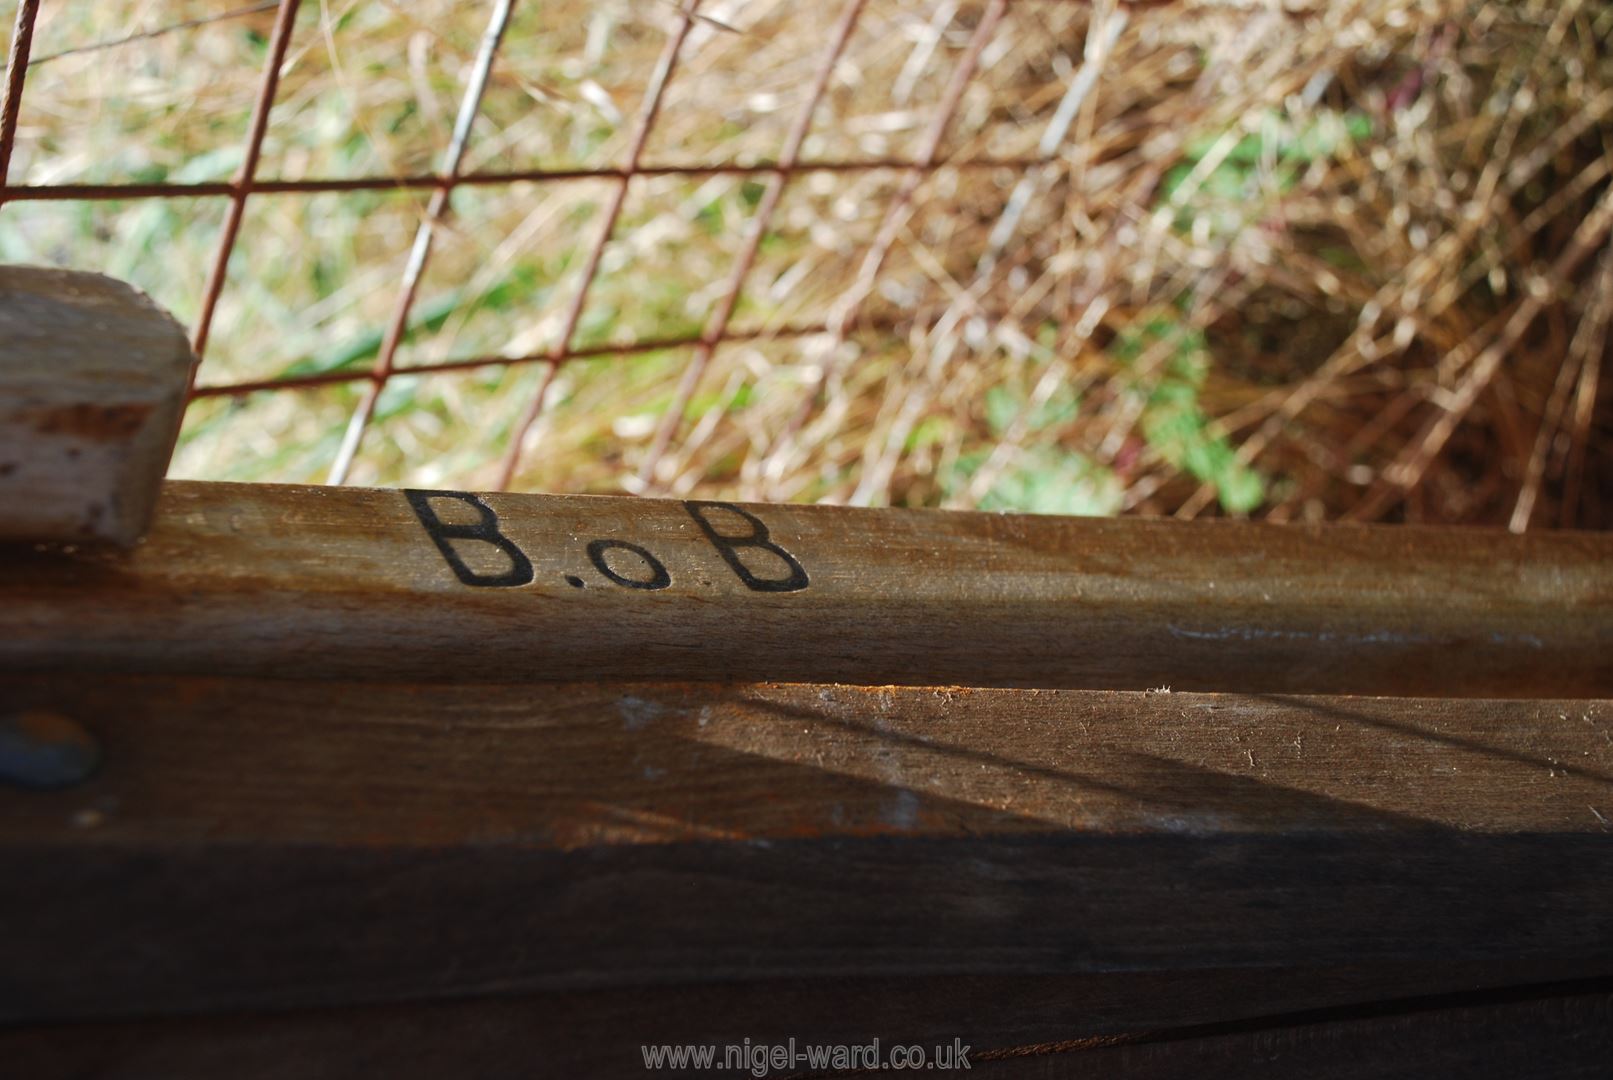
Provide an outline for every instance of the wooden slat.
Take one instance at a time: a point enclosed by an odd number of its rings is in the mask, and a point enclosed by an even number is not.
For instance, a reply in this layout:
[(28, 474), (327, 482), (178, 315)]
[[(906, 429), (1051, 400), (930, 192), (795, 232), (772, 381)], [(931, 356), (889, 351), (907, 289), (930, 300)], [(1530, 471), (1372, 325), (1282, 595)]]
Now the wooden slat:
[[(951, 1047), (955, 1040), (969, 1047), (969, 1075), (1125, 1078), (1301, 1077), (1473, 1077), (1601, 1080), (1613, 1055), (1613, 1017), (1606, 989), (1555, 986), (1388, 1002), (1372, 1007), (1289, 1014), (1295, 1002), (1351, 1004), (1352, 973), (1244, 972), (1112, 977), (1099, 983), (1055, 978), (963, 978), (715, 985), (232, 1016), (0, 1028), (0, 1057), (12, 1073), (35, 1080), (96, 1077), (100, 1080), (318, 1080), (380, 1075), (395, 1080), (533, 1075), (600, 1078), (644, 1076), (643, 1047), (680, 1046), (809, 1046)], [(1206, 1014), (1235, 1019), (1210, 1029), (1183, 1027)], [(1404, 991), (1431, 980), (1426, 970), (1405, 972)], [(768, 1075), (799, 1076), (805, 1069), (783, 1069)]]
[(1613, 1062), (1613, 995), (1604, 993), (1412, 1012), (1404, 1014), (1273, 1027), (1260, 1026), (1226, 1034), (1077, 1049), (1003, 1060), (984, 1060), (970, 1070), (989, 1077), (1014, 1077), (1026, 1080), (1282, 1080), (1301, 1076), (1309, 1080), (1425, 1080), (1430, 1077), (1460, 1077), (1466, 1080), (1601, 1080)]
[(770, 679), (872, 683), (1556, 697), (1613, 695), (1613, 536), (1425, 529), (1072, 519), (811, 507), (736, 507), (598, 497), (415, 495), (386, 491), (169, 483), (150, 539), (132, 554), (17, 550), (0, 559), (0, 665), (13, 670), (97, 667), (121, 670), (432, 679)]
[(1609, 702), (1364, 699), (794, 685), (358, 684), (214, 678), (17, 675), (0, 678), (5, 700), (74, 717), (100, 739), (104, 762), (88, 784), (55, 793), (0, 791), (0, 926), (7, 928), (0, 1019), (31, 1020), (201, 1009), (285, 1007), (707, 980), (956, 974), (1102, 976), (1109, 973), (1468, 965), (1499, 986), (1529, 973), (1613, 974), (1613, 706)]

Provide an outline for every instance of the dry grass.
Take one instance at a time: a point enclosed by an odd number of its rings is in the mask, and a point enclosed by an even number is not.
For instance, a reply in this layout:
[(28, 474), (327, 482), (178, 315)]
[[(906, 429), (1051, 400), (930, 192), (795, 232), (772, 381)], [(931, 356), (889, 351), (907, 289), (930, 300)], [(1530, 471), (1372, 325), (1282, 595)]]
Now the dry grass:
[[(753, 338), (716, 349), (663, 456), (647, 460), (692, 349), (601, 356), (562, 365), (528, 441), (516, 487), (1075, 512), (1376, 519), (1606, 527), (1613, 522), (1612, 412), (1603, 374), (1612, 318), (1613, 4), (1586, 2), (1193, 2), (1133, 8), (1071, 0), (1012, 0), (940, 145), (943, 159), (1048, 157), (1041, 167), (939, 168), (922, 179), (862, 302), (857, 284), (905, 171), (798, 172), (773, 216), (731, 324)], [(81, 53), (83, 46), (226, 13), (247, 1), (45, 3), (35, 47), (28, 81), (12, 183), (218, 180), (237, 167), (273, 12), (260, 10)], [(258, 175), (288, 179), (429, 172), (444, 151), (487, 7), (441, 0), (307, 0), (293, 42)], [(202, 378), (209, 384), (371, 365), (428, 192), (252, 196)], [(459, 188), (427, 268), (401, 365), (553, 350), (615, 180)], [(466, 171), (619, 165), (654, 61), (682, 17), (670, 0), (518, 4), (466, 155)], [(655, 165), (774, 160), (809, 84), (840, 4), (707, 0), (642, 158)], [(577, 347), (697, 335), (717, 303), (768, 176), (637, 177), (571, 343)], [(804, 160), (911, 160), (983, 10), (982, 0), (870, 0), (802, 149)], [(105, 204), (14, 201), (0, 209), (0, 258), (100, 268), (138, 282), (184, 317), (194, 317), (227, 201), (214, 198)], [(386, 388), (352, 474), (357, 483), (489, 487), (517, 418), (543, 381), (541, 364), (399, 378)], [(186, 476), (317, 482), (331, 466), (358, 384), (197, 402), (174, 468)], [(849, 335), (768, 336), (783, 327), (827, 323), (855, 311)]]

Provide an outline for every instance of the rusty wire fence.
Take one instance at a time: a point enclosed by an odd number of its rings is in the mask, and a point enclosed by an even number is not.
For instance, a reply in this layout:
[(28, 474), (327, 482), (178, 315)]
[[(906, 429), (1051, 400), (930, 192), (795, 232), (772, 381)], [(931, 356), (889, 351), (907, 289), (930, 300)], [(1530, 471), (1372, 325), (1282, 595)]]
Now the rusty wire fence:
[[(1422, 312), (1431, 249), (1458, 232), (1471, 187), (1440, 230), (1407, 220), (1404, 264), (1376, 268), (1346, 228), (1301, 221), (1312, 199), (1337, 201), (1340, 170), (1359, 188), (1415, 164), (1419, 147), (1367, 151), (1376, 108), (1395, 121), (1410, 71), (1427, 80), (1456, 58), (1448, 5), (1408, 22), (1405, 5), (1359, 3), (1330, 23), (1326, 5), (1081, 3), (1076, 0), (852, 0), (816, 6), (734, 2), (449, 5), (458, 23), (449, 110), (429, 88), (440, 29), (416, 19), (387, 60), (419, 89), (395, 129), (425, 133), (367, 174), (320, 175), (318, 99), (365, 75), (341, 69), (361, 3), (187, 4), (157, 26), (129, 15), (125, 33), (38, 42), (41, 0), (16, 4), (0, 126), (0, 224), (39, 249), (43, 207), (184, 205), (187, 243), (210, 243), (207, 259), (136, 265), (136, 280), (189, 320), (201, 364), (177, 468), (182, 475), (803, 498), (1097, 512), (1239, 513), (1528, 519), (1549, 488), (1569, 524), (1596, 467), (1597, 389), (1588, 358), (1605, 344), (1606, 305), (1565, 299), (1559, 290), (1597, 263), (1608, 229), (1604, 165), (1558, 161), (1576, 138), (1598, 139), (1606, 101), (1574, 122), (1501, 133), (1544, 160), (1501, 179), (1512, 196), (1553, 170), (1528, 237), (1554, 253), (1537, 292), (1486, 297), (1465, 320)], [(71, 155), (66, 65), (83, 74), (119, 51), (190, 34), (178, 61), (193, 66), (225, 28), (259, 56), (250, 96), (217, 146), (123, 171)], [(353, 348), (277, 347), (300, 316), (263, 321), (276, 243), (318, 245), (320, 221), (258, 208), (368, 198), (330, 245), (362, 250), (366, 217), (389, 223), (362, 289), (317, 297), (310, 323), (336, 310), (364, 325)], [(1523, 453), (1529, 475), (1494, 481), (1462, 463), (1457, 482), (1504, 487), (1461, 502), (1426, 498), (1429, 477), (1490, 435), (1481, 396), (1493, 385), (1494, 353), (1551, 334), (1577, 363), (1565, 391), (1559, 366), (1520, 374), (1514, 392), (1539, 399), (1541, 453)], [(1263, 310), (1276, 312), (1262, 370), (1227, 380), (1201, 360)], [(542, 121), (583, 103), (610, 117), (607, 134), (563, 141)], [(477, 379), (449, 412), (410, 414), (431, 380)], [(545, 62), (561, 73), (587, 61), (590, 77), (557, 88), (524, 64), (548, 42)], [(525, 252), (534, 263), (483, 288), (458, 287)], [(1537, 319), (1560, 300), (1592, 342)], [(1600, 31), (1546, 15), (1524, 24), (1550, 36)], [(1420, 48), (1410, 64), (1370, 60), (1383, 41)], [(1225, 168), (1253, 153), (1241, 190), (1222, 190)], [(1332, 446), (1322, 436), (1346, 406), (1361, 412)], [(1415, 358), (1430, 378), (1376, 365), (1386, 355)], [(1467, 274), (1481, 286), (1510, 267), (1504, 255)], [(1219, 216), (1246, 202), (1262, 211), (1224, 227)], [(231, 53), (209, 78), (240, 81)], [(335, 73), (323, 88), (303, 74), (322, 63)], [(36, 124), (28, 109), (54, 83)]]

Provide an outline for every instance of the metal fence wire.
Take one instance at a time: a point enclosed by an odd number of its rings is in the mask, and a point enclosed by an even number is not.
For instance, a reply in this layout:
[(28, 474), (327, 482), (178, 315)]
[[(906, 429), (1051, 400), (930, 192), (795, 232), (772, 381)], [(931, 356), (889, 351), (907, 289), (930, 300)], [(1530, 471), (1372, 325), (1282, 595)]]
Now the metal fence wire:
[[(1428, 81), (1462, 66), (1451, 18), (1463, 6), (1378, 4), (1112, 3), (1107, 0), (847, 0), (819, 5), (727, 0), (410, 5), (368, 0), (312, 2), (53, 5), (17, 2), (0, 117), (0, 258), (59, 260), (130, 277), (188, 320), (200, 365), (175, 470), (181, 475), (801, 498), (1056, 510), (1496, 518), (1526, 526), (1542, 501), (1569, 525), (1598, 473), (1596, 381), (1608, 304), (1564, 295), (1565, 284), (1588, 278), (1608, 290), (1606, 152), (1574, 153), (1602, 136), (1609, 90), (1565, 125), (1499, 124), (1509, 171), (1445, 185), (1440, 224), (1397, 219), (1404, 258), (1363, 251), (1359, 236), (1301, 218), (1321, 203), (1355, 198), (1359, 217), (1399, 205), (1385, 184), (1417, 165), (1417, 138), (1371, 150), (1366, 129), (1407, 123), (1406, 72)], [(1557, 340), (1560, 366), (1514, 373), (1507, 392), (1533, 400), (1522, 474), (1495, 478), (1463, 461), (1494, 429), (1486, 407), (1503, 353), (1545, 337)], [(1524, 288), (1463, 307), (1517, 261), (1463, 221), (1546, 180), (1551, 191), (1508, 238), (1549, 252)], [(1283, 330), (1271, 367), (1226, 385), (1201, 356), (1264, 309)], [(1566, 49), (1601, 26), (1592, 10), (1523, 22)], [(205, 104), (242, 86), (242, 56), (260, 57), (249, 103)], [(1385, 42), (1416, 45), (1413, 62), (1359, 60)], [(121, 108), (141, 150), (131, 156), (108, 144)], [(367, 115), (355, 104), (370, 83), (395, 107)], [(1430, 268), (1441, 260), (1468, 272), (1456, 295)], [(324, 282), (300, 300), (278, 284), (293, 273)], [(1468, 487), (1467, 501), (1438, 491), (1446, 468)], [(1367, 419), (1330, 445), (1345, 406)]]

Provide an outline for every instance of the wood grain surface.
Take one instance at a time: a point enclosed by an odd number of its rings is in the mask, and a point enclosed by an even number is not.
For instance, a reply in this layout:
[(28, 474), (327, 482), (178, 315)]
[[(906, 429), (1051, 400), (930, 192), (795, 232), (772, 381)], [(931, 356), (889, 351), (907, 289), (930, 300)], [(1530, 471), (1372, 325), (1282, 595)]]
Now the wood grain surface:
[(1224, 1034), (1150, 1040), (982, 1061), (971, 1069), (989, 1077), (1016, 1077), (1031, 1080), (1177, 1080), (1254, 1080), (1304, 1077), (1308, 1080), (1425, 1080), (1431, 1076), (1485, 1080), (1593, 1080), (1606, 1076), (1613, 1057), (1613, 995), (1603, 993), (1409, 1012), (1396, 1015), (1254, 1027)]
[(182, 326), (141, 292), (117, 280), (97, 274), (35, 267), (0, 266), (0, 507), (0, 540), (133, 543), (148, 524), (178, 430), (182, 407), (195, 361)]
[(356, 684), (231, 678), (14, 675), (0, 679), (5, 700), (74, 717), (101, 741), (102, 766), (87, 784), (57, 792), (0, 791), (0, 918), (7, 949), (0, 1018), (11, 1022), (185, 1010), (258, 1009), (724, 980), (972, 975), (1107, 975), (1221, 970), (1446, 967), (1495, 986), (1527, 977), (1613, 974), (1613, 705), (1604, 701), (1478, 701), (786, 685), (648, 684)]
[(435, 680), (698, 679), (1426, 695), (1460, 697), (1585, 697), (1613, 695), (1613, 536), (1471, 530), (1080, 519), (822, 507), (752, 507), (601, 497), (491, 496), (169, 482), (151, 536), (132, 553), (13, 550), (0, 559), (0, 667), (13, 670), (84, 669)]
[[(1098, 980), (1060, 977), (881, 979), (715, 984), (506, 997), (371, 1007), (0, 1028), (0, 1061), (29, 1080), (214, 1080), (347, 1080), (355, 1076), (384, 1076), (392, 1080), (550, 1076), (644, 1077), (643, 1047), (672, 1046), (842, 1046), (969, 1046), (969, 1075), (1076, 1077), (1370, 1077), (1601, 1080), (1613, 1048), (1613, 1024), (1606, 985), (1556, 984), (1416, 997), (1421, 985), (1461, 981), (1452, 971), (1423, 968), (1398, 972), (1399, 997), (1362, 1006), (1361, 993), (1382, 994), (1384, 972), (1260, 970), (1155, 975), (1114, 974)], [(800, 1076), (805, 1069), (786, 1069), (769, 1075)]]
[[(1000, 1075), (1582, 1075), (1603, 1057), (1613, 937), (1613, 539), (1594, 535), (1091, 520), (634, 500), (167, 483), (148, 539), (131, 550), (0, 547), (0, 704), (34, 762), (42, 732), (69, 731), (84, 768), (49, 788), (27, 769), (0, 773), (0, 1054), (34, 1076), (387, 1075), (520, 1075), (534, 1053), (574, 1076), (640, 1074), (639, 1041), (973, 1037), (989, 1052), (974, 1068)], [(1353, 1008), (1409, 995), (1437, 996), (1405, 1013), (1295, 1017), (1295, 1010)], [(1531, 999), (1521, 985), (1590, 980)]]

